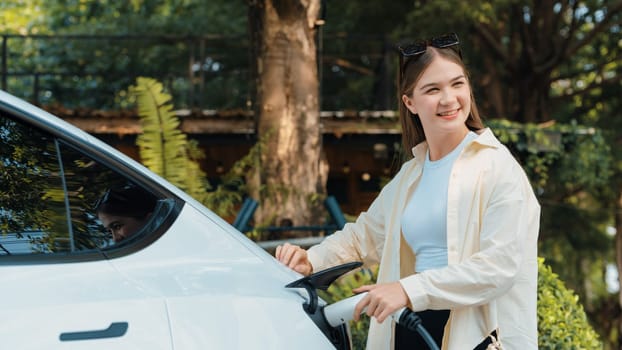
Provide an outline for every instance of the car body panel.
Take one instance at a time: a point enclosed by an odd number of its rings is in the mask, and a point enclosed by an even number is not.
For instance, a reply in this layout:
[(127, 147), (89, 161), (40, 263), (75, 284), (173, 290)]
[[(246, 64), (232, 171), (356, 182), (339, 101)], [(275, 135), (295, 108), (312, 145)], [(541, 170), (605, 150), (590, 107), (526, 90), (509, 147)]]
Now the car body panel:
[[(172, 349), (168, 318), (164, 300), (160, 298), (151, 298), (118, 274), (108, 261), (42, 265), (12, 265), (0, 267), (2, 278), (0, 306), (5, 321), (0, 329), (1, 348), (25, 350), (60, 349)], [(78, 341), (61, 341), (61, 334), (101, 330), (106, 328), (115, 322), (125, 322), (129, 325), (127, 333), (120, 337), (91, 339)]]
[[(117, 270), (147, 293), (155, 295), (159, 294), (166, 299), (170, 319), (173, 342), (176, 348), (187, 349), (201, 349), (204, 344), (211, 344), (216, 349), (286, 349), (294, 345), (318, 348), (333, 348), (308, 316), (299, 310), (304, 300), (297, 291), (282, 288), (297, 275), (276, 262), (262, 250), (256, 250), (240, 244), (230, 226), (210, 226), (204, 221), (209, 220), (198, 210), (186, 205), (169, 231), (176, 233), (165, 235), (146, 249), (124, 257), (110, 260)], [(266, 257), (273, 262), (266, 263)], [(207, 225), (213, 229), (206, 230)]]

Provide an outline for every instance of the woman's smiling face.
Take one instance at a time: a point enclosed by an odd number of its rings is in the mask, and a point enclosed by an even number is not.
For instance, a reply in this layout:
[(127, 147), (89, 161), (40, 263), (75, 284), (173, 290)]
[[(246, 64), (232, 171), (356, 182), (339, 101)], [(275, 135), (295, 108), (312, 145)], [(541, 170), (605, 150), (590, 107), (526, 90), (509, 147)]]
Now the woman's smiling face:
[(403, 95), (402, 100), (410, 112), (419, 116), (426, 136), (459, 133), (463, 135), (468, 129), (465, 123), (470, 113), (471, 105), (471, 92), (468, 80), (461, 66), (437, 54), (419, 78), (415, 85), (411, 96)]

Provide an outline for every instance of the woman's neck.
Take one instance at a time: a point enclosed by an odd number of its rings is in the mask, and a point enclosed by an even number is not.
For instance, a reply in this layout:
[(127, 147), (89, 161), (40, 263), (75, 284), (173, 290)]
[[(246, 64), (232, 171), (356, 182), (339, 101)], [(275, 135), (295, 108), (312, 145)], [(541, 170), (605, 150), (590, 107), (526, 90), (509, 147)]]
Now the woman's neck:
[(440, 134), (432, 135), (430, 137), (426, 136), (427, 141), (429, 150), (429, 157), (431, 161), (436, 161), (441, 159), (455, 149), (462, 141), (466, 135), (470, 131), (466, 128), (457, 132), (446, 134), (438, 135)]

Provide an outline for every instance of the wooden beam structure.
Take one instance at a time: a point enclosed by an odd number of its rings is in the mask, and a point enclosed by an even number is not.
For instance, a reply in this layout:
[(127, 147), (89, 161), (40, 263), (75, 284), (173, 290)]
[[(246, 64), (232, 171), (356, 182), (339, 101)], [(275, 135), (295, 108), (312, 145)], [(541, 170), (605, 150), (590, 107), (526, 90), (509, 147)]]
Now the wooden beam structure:
[[(395, 161), (396, 145), (400, 140), (400, 125), (397, 111), (324, 111), (320, 114), (323, 137), (323, 145), (330, 168), (327, 186), (330, 194), (336, 197), (343, 211), (352, 215), (357, 214), (367, 208), (380, 189), (383, 177), (390, 176)], [(210, 181), (215, 181), (237, 161), (247, 154), (255, 141), (255, 121), (252, 111), (242, 110), (217, 111), (212, 110), (178, 110), (174, 112), (179, 117), (181, 130), (198, 142), (205, 155), (201, 165)], [(135, 143), (135, 139), (142, 131), (139, 118), (135, 110), (115, 111), (102, 111), (83, 109), (71, 109), (47, 106), (46, 110), (73, 124), (118, 149), (134, 159), (140, 158)]]
[[(320, 113), (322, 133), (335, 135), (339, 137), (346, 134), (361, 135), (395, 135), (400, 133), (399, 123), (396, 111), (324, 111)], [(255, 121), (252, 112), (241, 110), (224, 111), (206, 110), (198, 111), (184, 110), (175, 111), (181, 122), (181, 130), (188, 134), (219, 134), (246, 135), (255, 133)], [(135, 111), (112, 111), (72, 110), (48, 107), (48, 111), (90, 133), (99, 134), (136, 135), (142, 132), (138, 116)]]

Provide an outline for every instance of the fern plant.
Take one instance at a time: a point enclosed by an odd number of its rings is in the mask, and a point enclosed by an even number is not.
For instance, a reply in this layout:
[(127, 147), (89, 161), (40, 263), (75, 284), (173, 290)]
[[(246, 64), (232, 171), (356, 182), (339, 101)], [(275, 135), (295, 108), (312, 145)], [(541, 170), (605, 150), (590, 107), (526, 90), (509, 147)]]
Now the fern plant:
[(194, 198), (201, 202), (206, 202), (210, 186), (204, 173), (199, 166), (198, 160), (203, 156), (195, 143), (188, 140), (186, 135), (179, 129), (180, 121), (173, 111), (173, 105), (171, 101), (171, 95), (165, 92), (162, 84), (154, 79), (145, 77), (138, 77), (135, 85), (130, 87), (129, 91), (136, 99), (140, 121), (143, 132), (138, 136), (136, 141), (143, 164), (151, 170), (186, 192)]
[(189, 140), (186, 135), (180, 129), (180, 121), (173, 111), (173, 107), (171, 95), (165, 92), (162, 84), (155, 79), (144, 77), (138, 77), (135, 84), (129, 88), (130, 95), (134, 98), (137, 105), (143, 133), (138, 136), (137, 143), (142, 163), (148, 168), (164, 178), (184, 191), (219, 215), (225, 217), (234, 215), (237, 205), (241, 202), (246, 191), (244, 176), (257, 165), (258, 153), (263, 143), (260, 139), (246, 156), (236, 162), (229, 171), (222, 178), (221, 184), (214, 189), (210, 185), (205, 173), (200, 167), (200, 160), (205, 157), (195, 140)]

